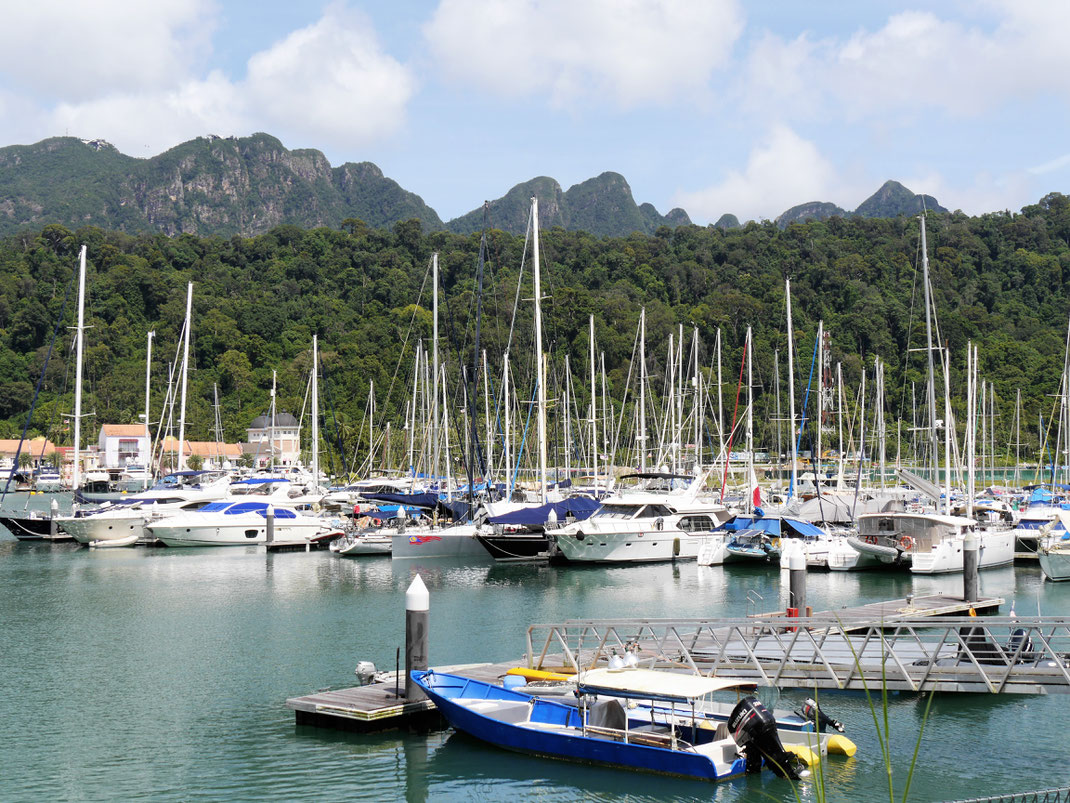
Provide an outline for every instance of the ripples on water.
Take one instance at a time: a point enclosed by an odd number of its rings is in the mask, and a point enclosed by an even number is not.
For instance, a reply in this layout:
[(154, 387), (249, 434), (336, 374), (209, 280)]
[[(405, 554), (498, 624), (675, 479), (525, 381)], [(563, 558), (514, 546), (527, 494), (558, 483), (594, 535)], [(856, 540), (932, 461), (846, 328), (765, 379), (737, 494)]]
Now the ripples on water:
[[(448, 561), (395, 563), (383, 558), (340, 559), (326, 553), (266, 555), (254, 548), (98, 551), (0, 540), (0, 719), (4, 724), (0, 800), (473, 800), (795, 800), (790, 784), (766, 775), (711, 785), (579, 766), (504, 753), (457, 734), (358, 736), (296, 726), (284, 700), (322, 688), (351, 685), (357, 659), (391, 669), (402, 639), (404, 591), (418, 570), (431, 592), (433, 664), (520, 658), (526, 626), (569, 618), (731, 616), (783, 607), (779, 574), (762, 567), (647, 566), (605, 569), (512, 565), (463, 566)], [(931, 800), (1029, 790), (1066, 783), (1059, 751), (1069, 710), (1066, 697), (944, 695), (934, 698), (910, 799)], [(823, 699), (861, 748), (854, 760), (831, 759), (827, 769), (830, 801), (889, 799), (869, 705), (862, 696), (825, 694)], [(810, 575), (807, 601), (818, 610), (915, 593), (961, 590), (961, 578), (837, 573)], [(981, 593), (1015, 599), (1018, 613), (1062, 613), (1070, 596), (1070, 584), (1044, 584), (1036, 567), (983, 571)], [(926, 700), (906, 695), (891, 698), (892, 751), (899, 800)], [(784, 707), (797, 707), (804, 695), (788, 691), (763, 697)], [(812, 786), (801, 787), (800, 799), (814, 800)]]

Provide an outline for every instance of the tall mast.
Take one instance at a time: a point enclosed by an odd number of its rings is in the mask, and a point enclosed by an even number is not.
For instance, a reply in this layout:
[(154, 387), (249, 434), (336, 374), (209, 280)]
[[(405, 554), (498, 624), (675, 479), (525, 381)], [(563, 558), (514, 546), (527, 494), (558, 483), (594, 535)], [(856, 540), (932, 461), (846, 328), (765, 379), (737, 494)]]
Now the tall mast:
[(817, 353), (818, 362), (817, 369), (819, 390), (817, 394), (816, 437), (816, 460), (812, 461), (815, 467), (814, 471), (815, 488), (820, 498), (821, 492), (821, 475), (822, 435), (825, 391), (824, 386), (824, 337), (823, 320), (819, 320), (817, 340), (818, 344)]
[(532, 196), (531, 207), (533, 239), (533, 264), (535, 313), (534, 318), (535, 327), (538, 407), (537, 412), (538, 428), (540, 504), (547, 503), (547, 454), (545, 364), (543, 348), (541, 298), (541, 278), (538, 209), (537, 197)]
[(189, 281), (187, 289), (186, 318), (185, 323), (183, 355), (179, 431), (178, 456), (178, 470), (184, 470), (186, 466), (186, 461), (184, 452), (185, 420), (188, 378), (192, 301), (192, 293), (193, 283)]
[[(269, 448), (269, 470), (273, 475), (275, 468), (275, 430), (277, 413), (276, 400), (276, 388), (277, 372), (273, 370), (272, 386), (270, 395)], [(183, 391), (183, 399), (185, 394)]]
[(952, 415), (949, 392), (949, 357), (946, 344), (943, 353), (944, 388), (945, 392), (945, 419), (944, 423), (945, 431), (945, 473), (944, 493), (945, 499), (944, 512), (949, 515), (951, 511), (951, 496), (952, 454), (951, 449)]
[(976, 403), (977, 383), (975, 353), (972, 342), (968, 340), (967, 349), (967, 411), (966, 456), (968, 477), (967, 484), (967, 500), (966, 517), (973, 518), (973, 505), (975, 490), (975, 467)]
[(719, 450), (723, 452), (725, 445), (725, 440), (723, 430), (723, 409), (722, 386), (722, 347), (721, 330), (719, 326), (717, 330), (716, 343), (717, 381), (717, 403), (718, 407), (717, 422), (717, 427), (719, 442)]
[[(932, 332), (932, 319), (929, 277), (929, 265), (927, 253), (926, 224), (926, 219), (923, 213), (920, 218), (921, 224), (921, 240), (925, 312), (927, 343), (928, 395), (930, 422), (930, 446), (933, 470), (933, 476), (936, 476), (939, 462), (938, 457), (936, 426), (935, 374), (934, 367)], [(945, 419), (945, 427), (950, 424)]]
[(510, 383), (509, 378), (510, 369), (509, 362), (509, 353), (507, 349), (503, 356), (503, 409), (504, 413), (503, 428), (504, 439), (503, 448), (503, 456), (508, 497), (511, 499), (513, 488), (513, 473), (511, 461), (511, 419)]
[(314, 334), (313, 339), (312, 364), (312, 391), (311, 406), (312, 410), (311, 431), (312, 442), (311, 455), (313, 482), (313, 487), (318, 487), (319, 481), (319, 438), (318, 415), (318, 336)]
[(80, 486), (80, 448), (81, 426), (82, 376), (84, 320), (84, 302), (87, 246), (83, 245), (80, 253), (78, 303), (76, 338), (76, 377), (75, 394), (73, 459), (72, 490), (77, 492)]
[(695, 391), (694, 416), (695, 470), (697, 475), (701, 468), (702, 460), (701, 429), (703, 414), (702, 378), (699, 360), (699, 333), (697, 325), (693, 330), (694, 372), (694, 387)]
[(148, 436), (149, 432), (150, 412), (150, 387), (151, 367), (152, 341), (155, 335), (154, 330), (150, 330), (147, 335), (146, 377), (145, 386), (145, 417), (146, 435)]
[(797, 443), (795, 427), (796, 416), (795, 418), (793, 343), (793, 329), (791, 308), (790, 279), (785, 279), (786, 293), (788, 366), (789, 380), (789, 403), (791, 458), (790, 475), (791, 477), (788, 498), (789, 503), (794, 495), (797, 484), (797, 472), (796, 459)]
[(589, 340), (591, 403), (591, 446), (593, 481), (595, 495), (597, 499), (598, 485), (598, 418), (596, 376), (594, 318), (593, 313), (589, 318)]
[(752, 513), (754, 508), (753, 495), (753, 488), (748, 487), (754, 474), (753, 416), (753, 354), (752, 331), (750, 326), (747, 327), (745, 353), (747, 361), (747, 399), (746, 444), (749, 470), (747, 478), (748, 489), (747, 498), (747, 507)]
[(641, 309), (640, 320), (640, 387), (639, 432), (638, 436), (640, 451), (640, 471), (645, 473), (647, 468), (646, 442), (646, 417), (645, 402), (646, 378), (645, 351), (645, 306)]
[(432, 475), (437, 477), (439, 469), (439, 394), (438, 390), (439, 374), (438, 335), (438, 270), (438, 252), (432, 254), (433, 304), (432, 362), (432, 380), (431, 427), (430, 431), (433, 445)]

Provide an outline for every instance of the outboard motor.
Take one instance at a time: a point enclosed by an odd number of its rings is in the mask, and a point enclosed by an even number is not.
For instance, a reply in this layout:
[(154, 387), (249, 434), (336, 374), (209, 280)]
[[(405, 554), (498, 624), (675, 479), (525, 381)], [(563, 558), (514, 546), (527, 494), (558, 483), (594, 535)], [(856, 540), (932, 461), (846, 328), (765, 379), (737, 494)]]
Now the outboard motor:
[(363, 686), (368, 685), (374, 681), (377, 671), (373, 662), (360, 660), (355, 669), (355, 675), (357, 676), (359, 685)]
[(728, 729), (746, 757), (746, 771), (750, 773), (759, 772), (764, 758), (777, 776), (797, 780), (810, 774), (800, 766), (798, 757), (785, 751), (777, 733), (775, 718), (758, 699), (752, 696), (746, 696), (738, 703), (732, 711), (727, 722)]
[(845, 728), (841, 723), (828, 716), (820, 710), (816, 701), (811, 698), (807, 698), (804, 702), (801, 711), (795, 712), (801, 717), (813, 723), (818, 733), (824, 733), (826, 728), (829, 727), (843, 734)]

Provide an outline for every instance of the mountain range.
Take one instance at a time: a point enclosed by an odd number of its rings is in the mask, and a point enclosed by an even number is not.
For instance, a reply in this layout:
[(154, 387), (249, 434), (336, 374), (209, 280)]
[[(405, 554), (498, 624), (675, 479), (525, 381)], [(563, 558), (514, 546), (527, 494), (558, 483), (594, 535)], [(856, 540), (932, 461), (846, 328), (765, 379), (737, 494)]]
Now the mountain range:
[[(347, 219), (360, 219), (372, 228), (385, 228), (403, 220), (418, 219), (424, 231), (476, 232), (483, 227), (484, 207), (446, 222), (416, 194), (401, 187), (370, 162), (347, 163), (334, 168), (319, 150), (289, 149), (269, 134), (258, 133), (248, 137), (197, 137), (149, 159), (124, 155), (106, 141), (57, 136), (32, 145), (0, 147), (0, 235), (57, 222), (72, 228), (88, 224), (130, 233), (157, 231), (172, 235), (254, 236), (284, 222), (307, 228), (322, 226), (337, 228)], [(607, 172), (564, 190), (553, 177), (537, 177), (513, 187), (503, 196), (486, 204), (490, 226), (521, 235), (526, 230), (532, 194), (540, 199), (540, 226), (587, 231), (598, 236), (626, 236), (634, 232), (652, 234), (662, 226), (675, 227), (692, 223), (686, 211), (676, 208), (663, 215), (650, 203), (637, 204), (623, 175)], [(919, 196), (891, 180), (852, 214), (831, 203), (813, 202), (791, 208), (776, 219), (778, 225), (835, 215), (872, 217), (914, 213), (924, 203), (929, 210), (944, 211), (930, 196)], [(726, 213), (715, 225), (723, 229), (740, 225), (736, 216)]]

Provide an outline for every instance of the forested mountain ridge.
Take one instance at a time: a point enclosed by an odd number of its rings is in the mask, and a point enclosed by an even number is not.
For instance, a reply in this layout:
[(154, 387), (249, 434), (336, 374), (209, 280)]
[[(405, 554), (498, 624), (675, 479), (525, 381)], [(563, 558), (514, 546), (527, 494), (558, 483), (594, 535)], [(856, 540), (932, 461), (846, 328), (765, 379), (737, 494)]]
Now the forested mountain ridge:
[[(333, 168), (321, 151), (310, 149), (288, 150), (273, 136), (260, 133), (247, 137), (198, 137), (145, 160), (125, 155), (104, 141), (57, 137), (31, 145), (0, 147), (0, 236), (55, 223), (71, 227), (93, 225), (130, 234), (153, 232), (207, 236), (257, 236), (278, 225), (339, 228), (345, 220), (359, 220), (373, 228), (387, 228), (405, 220), (418, 219), (425, 231), (446, 230), (465, 235), (482, 229), (484, 218), (483, 206), (445, 223), (418, 195), (401, 187), (370, 162), (348, 163)], [(627, 236), (632, 233), (653, 234), (660, 228), (692, 224), (688, 213), (676, 207), (663, 216), (651, 203), (636, 203), (627, 180), (617, 172), (606, 172), (564, 190), (555, 179), (543, 176), (515, 185), (505, 195), (486, 204), (490, 226), (518, 235), (526, 231), (530, 196), (540, 198), (540, 225), (606, 236)], [(814, 202), (793, 207), (776, 218), (779, 225), (834, 216), (893, 217), (926, 209), (946, 212), (932, 197), (916, 195), (897, 182), (889, 181), (851, 214), (831, 203)], [(716, 226), (739, 225), (734, 215), (724, 214)]]
[[(256, 238), (134, 235), (88, 227), (72, 231), (56, 224), (0, 240), (0, 424), (6, 437), (18, 434), (84, 242), (89, 254), (86, 363), (87, 393), (95, 424), (135, 422), (143, 404), (145, 335), (155, 329), (153, 417), (160, 409), (167, 363), (175, 362), (187, 280), (195, 283), (189, 438), (209, 438), (213, 385), (218, 385), (225, 433), (233, 441), (267, 405), (272, 369), (279, 370), (279, 408), (299, 413), (304, 400), (312, 333), (319, 333), (325, 382), (321, 387), (328, 422), (351, 454), (366, 448), (361, 429), (370, 383), (375, 382), (377, 410), (400, 431), (410, 387), (415, 337), (430, 337), (429, 256), (437, 250), (442, 270), (442, 352), (455, 377), (458, 363), (470, 364), (479, 236), (424, 231), (415, 219), (383, 231), (350, 220), (342, 230), (281, 225)], [(779, 228), (770, 222), (728, 229), (688, 226), (614, 239), (550, 228), (542, 236), (546, 327), (553, 398), (561, 398), (563, 359), (569, 353), (574, 370), (587, 359), (587, 319), (594, 314), (598, 350), (604, 353), (609, 386), (618, 411), (629, 373), (640, 308), (647, 310), (647, 351), (653, 388), (661, 388), (669, 333), (698, 327), (708, 382), (717, 328), (722, 329), (726, 399), (732, 397), (747, 325), (754, 326), (757, 442), (767, 449), (775, 444), (774, 351), (780, 352), (782, 410), (787, 406), (784, 278), (792, 281), (798, 389), (803, 388), (819, 318), (831, 333), (834, 360), (842, 362), (846, 388), (857, 388), (864, 365), (871, 375), (874, 356), (886, 362), (888, 420), (910, 419), (911, 382), (924, 397), (924, 361), (914, 350), (925, 343), (917, 270), (918, 226), (916, 218), (836, 218)], [(929, 215), (929, 247), (940, 338), (950, 348), (953, 403), (962, 422), (966, 341), (979, 344), (982, 376), (996, 385), (999, 443), (1009, 440), (1016, 390), (1023, 391), (1023, 439), (1035, 443), (1038, 414), (1048, 419), (1061, 376), (1070, 291), (1070, 199), (1056, 192), (1018, 213)], [(524, 236), (490, 231), (481, 342), (496, 377), (511, 327), (514, 378), (522, 396), (530, 392), (530, 271), (525, 269), (516, 326), (511, 321)], [(71, 297), (31, 430), (62, 440), (61, 416), (72, 409), (69, 337), (74, 305)], [(587, 383), (575, 377), (578, 409), (583, 409)], [(450, 398), (459, 399), (456, 378), (452, 378)]]

